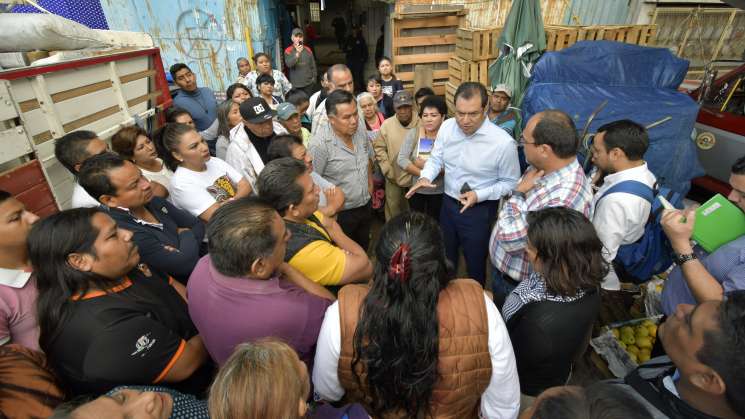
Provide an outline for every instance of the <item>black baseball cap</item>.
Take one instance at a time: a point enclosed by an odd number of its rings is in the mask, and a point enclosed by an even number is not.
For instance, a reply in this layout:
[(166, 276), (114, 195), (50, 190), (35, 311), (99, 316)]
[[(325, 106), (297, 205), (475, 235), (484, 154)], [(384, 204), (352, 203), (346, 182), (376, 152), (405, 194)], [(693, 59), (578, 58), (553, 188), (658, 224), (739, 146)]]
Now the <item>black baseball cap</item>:
[(257, 97), (253, 97), (244, 101), (239, 108), (242, 119), (250, 123), (261, 123), (272, 119), (275, 113), (269, 106), (263, 98)]

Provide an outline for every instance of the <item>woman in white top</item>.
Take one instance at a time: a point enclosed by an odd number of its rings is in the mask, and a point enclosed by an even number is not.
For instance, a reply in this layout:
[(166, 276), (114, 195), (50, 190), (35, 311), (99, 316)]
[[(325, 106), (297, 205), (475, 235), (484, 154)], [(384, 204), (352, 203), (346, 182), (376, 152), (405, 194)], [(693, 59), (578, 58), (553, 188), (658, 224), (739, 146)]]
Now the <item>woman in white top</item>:
[(239, 103), (229, 98), (219, 105), (217, 109), (218, 131), (218, 136), (216, 146), (216, 157), (222, 160), (225, 160), (227, 150), (230, 143), (230, 130), (242, 122), (242, 118), (239, 109)]
[(247, 180), (238, 172), (222, 160), (216, 157), (211, 157), (206, 143), (194, 128), (184, 124), (168, 124), (156, 134), (156, 144), (167, 166), (175, 172), (171, 180), (171, 199), (175, 205), (208, 222), (215, 210), (230, 200), (247, 196), (251, 193), (251, 187)]
[(158, 156), (156, 148), (154, 144), (148, 136), (146, 131), (136, 125), (123, 128), (113, 135), (111, 141), (113, 150), (123, 158), (131, 161), (140, 168), (141, 172), (151, 183), (154, 195), (165, 198), (169, 196), (169, 189), (170, 183), (173, 173), (163, 162)]
[(394, 217), (383, 228), (375, 248), (374, 277), (370, 283), (346, 285), (339, 293), (339, 299), (327, 309), (317, 343), (312, 378), (316, 393), (327, 401), (361, 402), (374, 417), (474, 417), (479, 410), (483, 418), (517, 418), (520, 402), (520, 389), (515, 358), (509, 336), (499, 311), (478, 283), (470, 279), (453, 279), (446, 260), (441, 231), (435, 219), (418, 212), (407, 212)]
[(256, 65), (256, 70), (251, 71), (245, 76), (244, 83), (251, 91), (251, 94), (255, 97), (261, 96), (255, 80), (262, 74), (266, 74), (272, 77), (274, 81), (274, 86), (272, 94), (284, 100), (284, 96), (292, 89), (292, 85), (282, 72), (274, 69), (272, 69), (270, 56), (262, 52), (256, 54), (254, 57), (254, 61)]

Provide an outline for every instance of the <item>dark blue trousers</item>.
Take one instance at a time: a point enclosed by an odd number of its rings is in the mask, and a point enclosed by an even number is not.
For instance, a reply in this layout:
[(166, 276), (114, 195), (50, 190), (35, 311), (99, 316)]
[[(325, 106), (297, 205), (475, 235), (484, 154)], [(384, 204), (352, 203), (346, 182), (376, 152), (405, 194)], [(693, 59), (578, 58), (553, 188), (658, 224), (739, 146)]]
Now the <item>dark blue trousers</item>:
[(486, 263), (492, 223), (497, 215), (498, 201), (486, 201), (479, 203), (460, 214), (461, 206), (458, 201), (444, 194), (440, 216), (440, 224), (444, 238), (446, 255), (457, 271), (458, 265), (459, 251), (462, 247), (468, 276), (484, 285), (486, 272)]

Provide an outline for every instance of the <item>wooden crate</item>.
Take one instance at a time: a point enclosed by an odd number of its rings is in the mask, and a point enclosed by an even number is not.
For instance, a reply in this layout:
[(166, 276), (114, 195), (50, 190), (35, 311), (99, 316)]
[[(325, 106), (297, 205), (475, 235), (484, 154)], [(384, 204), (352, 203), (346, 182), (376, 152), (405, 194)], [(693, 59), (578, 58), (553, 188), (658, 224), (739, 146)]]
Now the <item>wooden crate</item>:
[(568, 47), (577, 42), (579, 35), (579, 27), (553, 26), (545, 26), (546, 40), (546, 51), (558, 51)]
[(497, 43), (501, 33), (501, 27), (490, 27), (488, 28), (459, 28), (457, 32), (456, 51), (456, 55), (462, 58), (473, 61), (492, 59), (499, 57), (499, 49)]
[(545, 28), (547, 43), (547, 51), (559, 51), (572, 45), (577, 42), (585, 40), (608, 40), (646, 46), (655, 44), (655, 38), (657, 29), (656, 25), (613, 25), (591, 26), (565, 26), (547, 25)]
[(455, 93), (458, 87), (459, 86), (448, 82), (445, 86), (445, 97), (449, 116), (453, 116), (455, 111), (454, 100)]
[(633, 25), (629, 26), (591, 26), (580, 28), (578, 35), (578, 40), (607, 40), (627, 43), (639, 45), (649, 45), (654, 44), (657, 29), (655, 25)]
[(448, 82), (458, 87), (463, 82), (469, 81), (480, 82), (486, 86), (489, 84), (488, 75), (488, 65), (492, 60), (469, 61), (460, 57), (452, 57), (448, 63), (448, 67), (449, 75)]
[(456, 35), (458, 28), (465, 25), (465, 11), (462, 6), (449, 6), (452, 10), (444, 11), (440, 10), (432, 12), (396, 13), (392, 14), (392, 52), (395, 72), (398, 79), (402, 81), (406, 89), (413, 89), (414, 83), (415, 65), (420, 64), (431, 64), (433, 68), (433, 89), (437, 95), (444, 95), (449, 75), (448, 70), (448, 60), (455, 55)]

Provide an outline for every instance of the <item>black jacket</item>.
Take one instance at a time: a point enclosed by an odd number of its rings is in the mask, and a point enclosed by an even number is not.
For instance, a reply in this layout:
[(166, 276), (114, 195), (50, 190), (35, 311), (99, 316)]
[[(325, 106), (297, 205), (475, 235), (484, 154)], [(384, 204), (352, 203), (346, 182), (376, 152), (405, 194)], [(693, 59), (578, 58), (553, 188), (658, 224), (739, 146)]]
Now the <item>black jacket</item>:
[[(120, 227), (134, 232), (132, 241), (138, 246), (141, 260), (152, 268), (165, 276), (170, 275), (180, 282), (185, 284), (200, 257), (202, 242), (205, 235), (205, 225), (201, 220), (187, 212), (176, 207), (168, 201), (158, 197), (154, 197), (145, 207), (162, 223), (162, 229), (152, 225), (148, 225), (137, 219), (124, 209), (114, 208), (109, 208), (110, 214)], [(190, 229), (178, 233), (178, 228), (186, 228)]]

